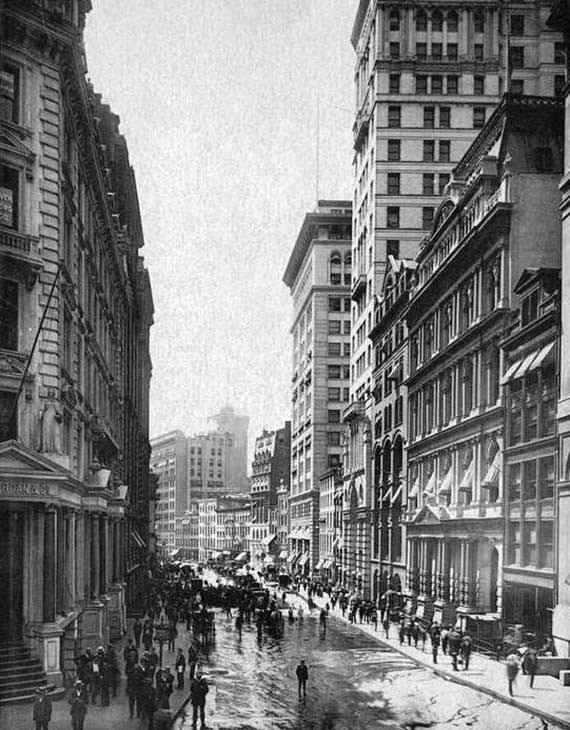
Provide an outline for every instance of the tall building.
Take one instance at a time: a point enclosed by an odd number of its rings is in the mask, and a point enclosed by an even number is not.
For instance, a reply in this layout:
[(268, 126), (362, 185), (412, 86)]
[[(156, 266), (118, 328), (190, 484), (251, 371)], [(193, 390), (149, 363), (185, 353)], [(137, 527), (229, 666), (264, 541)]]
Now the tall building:
[(222, 555), (229, 557), (240, 557), (239, 553), (246, 553), (249, 549), (249, 538), (251, 523), (251, 505), (249, 495), (236, 494), (232, 495), (226, 494), (203, 500), (198, 503), (198, 558), (201, 562), (211, 559), (216, 559)]
[(157, 546), (163, 557), (176, 557), (176, 550), (180, 548), (176, 539), (176, 525), (190, 505), (187, 472), (188, 463), (187, 452), (187, 441), (183, 431), (176, 430), (151, 439), (151, 468), (158, 478), (156, 496), (156, 502), (155, 523)]
[[(530, 271), (557, 268), (560, 261), (559, 180), (562, 168), (563, 119), (560, 99), (506, 95), (455, 170), (446, 197), (437, 212), (431, 234), (421, 241), (416, 280), (405, 314), (409, 336), (407, 485), (408, 591), (420, 617), (460, 623), (476, 633), (470, 618), (486, 612), (493, 619), (523, 617), (528, 611), (506, 605), (516, 603), (532, 589), (533, 610), (543, 615), (541, 630), (548, 629), (545, 616), (552, 610), (554, 577), (552, 534), (553, 522), (555, 390), (551, 341), (556, 327), (543, 299), (537, 299), (539, 273), (532, 284), (535, 311), (531, 328), (525, 301)], [(512, 322), (523, 290), (520, 326)], [(505, 363), (501, 357), (501, 344), (509, 357)]]
[(553, 4), (549, 25), (564, 34), (565, 47), (559, 50), (565, 52), (566, 62), (566, 84), (560, 90), (565, 102), (564, 170), (560, 185), (561, 197), (562, 232), (561, 289), (560, 366), (559, 398), (557, 412), (558, 452), (558, 477), (555, 506), (557, 518), (555, 533), (555, 555), (557, 570), (553, 619), (553, 635), (559, 655), (567, 654), (570, 638), (570, 531), (567, 527), (570, 523), (570, 375), (567, 368), (563, 366), (570, 359), (570, 129), (570, 85), (568, 81), (570, 70), (570, 7), (567, 0), (557, 0)]
[(232, 493), (230, 485), (231, 458), (233, 438), (230, 433), (213, 431), (205, 434), (197, 434), (187, 439), (187, 448), (188, 466), (187, 470), (189, 485), (189, 500), (193, 502), (212, 498), (221, 493)]
[(343, 404), (348, 402), (350, 345), (351, 205), (349, 201), (320, 200), (315, 212), (306, 214), (283, 278), (293, 297), (292, 420), (291, 430), (290, 555), (290, 569), (305, 573), (314, 568), (319, 560), (319, 478), (326, 470), (340, 465), (342, 428), (341, 415)]
[[(504, 93), (554, 95), (559, 91), (564, 75), (561, 36), (545, 25), (551, 2), (523, 3), (477, 0), (463, 9), (448, 2), (430, 3), (423, 0), (404, 6), (372, 0), (360, 0), (351, 38), (356, 54), (355, 87), (353, 239), (351, 398), (361, 404), (347, 409), (347, 423), (352, 430), (370, 431), (376, 410), (385, 408), (372, 397), (375, 367), (370, 337), (389, 255), (397, 259), (413, 259), (418, 252), (420, 239), (432, 228), (435, 212), (450, 178), (451, 169), (462, 158)], [(369, 468), (363, 473), (359, 457), (348, 456), (356, 471), (344, 474), (345, 485), (358, 478), (365, 479), (364, 494), (368, 494), (379, 477)]]
[(251, 521), (252, 525), (250, 538), (251, 558), (257, 561), (270, 560), (275, 562), (279, 555), (278, 524), (278, 490), (281, 485), (289, 485), (291, 449), (291, 422), (286, 420), (284, 428), (271, 431), (264, 430), (256, 439), (251, 470), (251, 500), (252, 506)]
[(1, 19), (0, 132), (0, 462), (0, 548), (3, 556), (0, 577), (7, 588), (0, 597), (0, 637), (25, 643), (39, 659), (49, 682), (61, 683), (64, 670), (73, 674), (75, 651), (120, 636), (126, 629), (125, 603), (135, 604), (146, 591), (153, 496), (149, 467), (148, 398), (151, 365), (147, 343), (154, 310), (149, 278), (139, 251), (144, 244), (134, 175), (118, 119), (87, 83), (82, 31), (91, 2), (76, 0), (65, 3), (15, 0), (3, 3)]
[(249, 416), (236, 414), (233, 407), (227, 405), (211, 418), (217, 425), (217, 431), (221, 434), (227, 434), (231, 437), (228, 442), (228, 453), (224, 481), (227, 488), (231, 493), (245, 492), (249, 490), (247, 454), (247, 437), (249, 422)]

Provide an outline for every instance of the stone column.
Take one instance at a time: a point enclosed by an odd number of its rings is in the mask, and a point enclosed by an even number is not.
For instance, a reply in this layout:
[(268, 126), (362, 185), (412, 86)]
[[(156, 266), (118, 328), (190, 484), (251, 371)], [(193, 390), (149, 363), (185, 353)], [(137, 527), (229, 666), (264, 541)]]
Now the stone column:
[(95, 514), (91, 516), (91, 580), (90, 578), (91, 597), (96, 598), (98, 597), (100, 589), (100, 536), (99, 515)]
[(92, 517), (89, 512), (84, 512), (82, 516), (82, 531), (84, 540), (82, 548), (83, 550), (83, 570), (84, 600), (90, 600), (94, 593), (93, 582), (93, 564), (91, 560), (93, 548), (92, 523)]
[(54, 622), (56, 611), (56, 550), (57, 546), (56, 542), (57, 538), (56, 531), (56, 511), (55, 507), (47, 507), (44, 513), (44, 552), (43, 573), (44, 577), (43, 594), (43, 623), (49, 623)]

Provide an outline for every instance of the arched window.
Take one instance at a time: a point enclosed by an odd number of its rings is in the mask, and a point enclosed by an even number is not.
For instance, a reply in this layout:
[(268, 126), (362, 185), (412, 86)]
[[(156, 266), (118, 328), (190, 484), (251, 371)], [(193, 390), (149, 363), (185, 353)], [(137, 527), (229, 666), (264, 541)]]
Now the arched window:
[(443, 17), (441, 12), (436, 10), (432, 13), (431, 20), (432, 31), (437, 32), (442, 31), (443, 23)]
[(386, 308), (388, 309), (392, 306), (393, 302), (393, 282), (391, 277), (388, 277), (387, 282), (386, 280), (385, 294)]
[(330, 283), (333, 285), (342, 285), (342, 261), (340, 255), (336, 253), (331, 255), (330, 262)]
[(422, 32), (427, 30), (427, 15), (423, 10), (419, 10), (416, 14), (415, 23), (416, 27), (416, 31)]
[(480, 11), (476, 11), (473, 16), (474, 24), (474, 33), (484, 33), (484, 14)]
[(448, 13), (447, 18), (447, 32), (457, 32), (458, 28), (458, 14), (453, 10)]
[(463, 416), (468, 416), (473, 407), (473, 365), (471, 359), (465, 359), (462, 366), (463, 392), (463, 407), (462, 412)]
[(442, 377), (441, 390), (442, 397), (441, 398), (441, 411), (442, 425), (446, 425), (450, 422), (452, 415), (452, 378), (451, 374), (448, 370)]
[(389, 17), (389, 23), (390, 31), (400, 31), (400, 13), (396, 10), (391, 10)]
[(345, 285), (351, 285), (351, 277), (352, 257), (350, 251), (344, 256), (344, 273), (343, 277)]
[(491, 345), (487, 352), (487, 404), (491, 405), (495, 404), (499, 397), (499, 371), (500, 355), (498, 347), (495, 345)]

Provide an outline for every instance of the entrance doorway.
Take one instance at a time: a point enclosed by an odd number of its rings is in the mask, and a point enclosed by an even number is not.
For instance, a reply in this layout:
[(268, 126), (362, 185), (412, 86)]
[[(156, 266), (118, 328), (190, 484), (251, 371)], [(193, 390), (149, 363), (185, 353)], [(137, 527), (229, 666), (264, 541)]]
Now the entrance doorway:
[(7, 511), (0, 514), (0, 639), (18, 639), (22, 638), (23, 616), (23, 555), (24, 513), (19, 511)]

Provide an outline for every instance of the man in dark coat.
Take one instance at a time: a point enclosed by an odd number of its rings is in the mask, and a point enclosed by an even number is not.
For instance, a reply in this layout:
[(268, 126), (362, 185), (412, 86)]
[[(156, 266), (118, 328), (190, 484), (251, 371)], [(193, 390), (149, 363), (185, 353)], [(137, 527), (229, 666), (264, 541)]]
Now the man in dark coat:
[(127, 681), (126, 690), (128, 695), (129, 709), (129, 719), (133, 719), (136, 703), (136, 713), (137, 719), (141, 714), (141, 706), (142, 688), (144, 676), (144, 671), (142, 667), (138, 662), (129, 666), (127, 673)]
[(190, 684), (190, 697), (193, 710), (192, 728), (195, 730), (197, 723), (198, 714), (200, 714), (201, 727), (205, 728), (205, 710), (206, 696), (209, 692), (209, 688), (206, 680), (202, 675), (201, 667), (198, 667), (194, 678)]
[(139, 619), (140, 618), (136, 618), (133, 627), (133, 631), (136, 647), (138, 650), (140, 647), (140, 642), (142, 630), (142, 625)]
[(437, 659), (438, 649), (440, 645), (441, 630), (439, 624), (434, 621), (429, 630), (432, 649), (433, 664), (437, 663)]
[(188, 650), (188, 661), (190, 676), (190, 680), (194, 679), (195, 672), (196, 666), (198, 659), (198, 650), (193, 640), (189, 645)]
[(463, 637), (461, 643), (461, 654), (463, 661), (464, 666), (464, 670), (468, 670), (472, 648), (472, 639), (470, 635), (466, 633)]
[(452, 667), (454, 671), (458, 671), (458, 658), (461, 647), (462, 638), (460, 634), (457, 630), (453, 629), (449, 635), (448, 641), (449, 653), (452, 659)]
[(79, 679), (75, 684), (75, 685), (69, 700), (70, 708), (70, 713), (72, 724), (72, 730), (83, 730), (85, 718), (87, 711), (87, 695), (83, 691), (83, 684)]
[(534, 680), (538, 665), (538, 658), (536, 650), (532, 648), (528, 648), (523, 657), (522, 664), (523, 673), (527, 674), (529, 677), (529, 685), (532, 689), (534, 682)]
[(47, 693), (47, 688), (41, 687), (37, 690), (37, 694), (33, 708), (33, 720), (35, 724), (35, 730), (48, 730), (48, 726), (51, 719), (52, 711), (52, 703), (50, 698)]
[(296, 669), (296, 674), (298, 681), (298, 694), (299, 698), (306, 696), (306, 683), (308, 679), (308, 669), (306, 665), (304, 660), (300, 660), (300, 662)]
[(149, 677), (145, 678), (142, 684), (142, 689), (139, 702), (141, 703), (141, 717), (144, 719), (148, 719), (148, 730), (153, 730), (153, 718), (154, 714), (158, 708), (158, 704), (156, 692)]
[(156, 679), (156, 683), (158, 706), (161, 709), (170, 709), (169, 698), (173, 691), (173, 685), (174, 677), (168, 667), (158, 672)]

